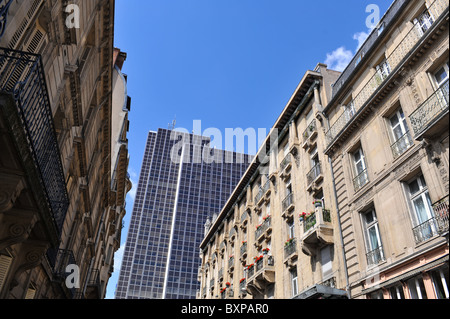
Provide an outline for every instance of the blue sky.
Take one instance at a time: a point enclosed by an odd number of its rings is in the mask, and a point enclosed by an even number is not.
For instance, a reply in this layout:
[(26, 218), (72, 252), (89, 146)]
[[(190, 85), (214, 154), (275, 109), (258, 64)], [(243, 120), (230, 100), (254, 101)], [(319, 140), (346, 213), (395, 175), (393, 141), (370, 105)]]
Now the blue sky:
[(127, 198), (127, 210), (121, 248), (115, 255), (115, 271), (108, 284), (107, 298), (113, 298), (133, 204), (134, 197), (148, 131), (166, 127), (176, 118), (176, 126), (192, 130), (194, 120), (201, 120), (202, 131), (208, 128), (216, 128), (223, 132), (228, 128), (266, 128), (267, 133), (286, 104), (306, 71), (315, 67), (319, 62), (327, 63), (329, 68), (343, 70), (370, 31), (366, 25), (366, 20), (371, 13), (366, 11), (368, 4), (377, 4), (382, 16), (393, 0), (317, 0), (313, 1), (291, 0), (116, 0), (115, 33), (115, 46), (128, 54), (122, 71), (128, 75), (128, 93), (132, 98), (131, 111), (129, 115), (130, 131), (128, 135), (130, 159), (129, 170), (134, 186)]

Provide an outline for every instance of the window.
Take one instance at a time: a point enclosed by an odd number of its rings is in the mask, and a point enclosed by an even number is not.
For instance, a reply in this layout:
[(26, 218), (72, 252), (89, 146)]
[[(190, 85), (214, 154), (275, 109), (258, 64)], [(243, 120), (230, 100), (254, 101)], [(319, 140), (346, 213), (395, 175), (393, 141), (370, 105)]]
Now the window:
[(413, 20), (414, 25), (420, 36), (422, 36), (431, 26), (434, 22), (434, 20), (433, 16), (429, 13), (427, 9), (424, 10), (417, 18)]
[(352, 119), (356, 112), (355, 110), (354, 101), (352, 100), (345, 105), (344, 106), (344, 111), (346, 122), (348, 122)]
[(391, 299), (405, 299), (405, 297), (403, 289), (404, 288), (400, 285), (396, 285), (398, 286), (394, 286), (389, 289)]
[(363, 221), (364, 233), (366, 244), (366, 256), (368, 265), (375, 265), (384, 260), (384, 256), (378, 223), (378, 222), (375, 210), (371, 209), (371, 210), (361, 215)]
[(375, 77), (378, 85), (380, 85), (388, 76), (391, 72), (391, 69), (389, 63), (386, 59), (382, 59), (384, 60), (379, 64), (376, 67), (376, 75)]
[(415, 178), (409, 183), (407, 188), (412, 212), (413, 231), (416, 243), (422, 242), (432, 237), (436, 234), (436, 226), (434, 222), (434, 213), (432, 209), (431, 202), (423, 175)]
[(298, 295), (298, 285), (297, 268), (295, 267), (290, 270), (291, 283), (292, 289), (292, 296), (294, 296)]
[(436, 86), (439, 91), (438, 92), (438, 99), (440, 100), (441, 108), (447, 108), (449, 104), (449, 66), (448, 62), (442, 66), (442, 67), (438, 69), (438, 71), (434, 73), (434, 78)]
[(288, 233), (289, 239), (294, 238), (295, 236), (294, 221), (289, 221), (287, 225), (288, 225)]
[(357, 191), (368, 182), (368, 176), (367, 171), (364, 154), (363, 153), (362, 148), (358, 148), (353, 154), (353, 161), (356, 178), (355, 176), (354, 181), (353, 179), (355, 191)]
[(327, 246), (320, 250), (321, 261), (322, 269), (322, 278), (325, 278), (331, 275), (332, 273), (332, 267), (331, 250), (331, 246)]
[(393, 153), (394, 158), (396, 158), (405, 152), (409, 147), (413, 145), (413, 142), (411, 138), (404, 114), (402, 108), (399, 108), (389, 119), (391, 138), (392, 136), (393, 144), (391, 145), (391, 149)]
[(411, 297), (411, 299), (427, 299), (427, 296), (425, 288), (423, 281), (423, 277), (419, 276), (408, 280), (407, 284)]
[(449, 299), (449, 270), (448, 265), (444, 267), (436, 270), (430, 271), (430, 275), (432, 279), (433, 285), (436, 295), (437, 299)]

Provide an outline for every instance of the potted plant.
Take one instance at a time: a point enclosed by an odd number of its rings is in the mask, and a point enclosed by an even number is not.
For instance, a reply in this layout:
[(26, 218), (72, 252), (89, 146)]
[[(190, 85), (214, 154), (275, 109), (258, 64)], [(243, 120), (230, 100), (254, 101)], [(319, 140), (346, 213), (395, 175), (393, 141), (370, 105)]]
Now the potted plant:
[(263, 250), (263, 254), (266, 255), (267, 255), (270, 250), (269, 248), (264, 248)]
[(308, 215), (304, 212), (300, 213), (302, 214), (299, 214), (300, 221), (303, 221), (307, 216)]
[[(231, 283), (229, 282), (227, 282), (225, 283), (226, 287), (230, 287), (231, 285)], [(225, 289), (226, 289), (226, 288), (225, 287)]]
[(323, 204), (321, 200), (317, 200), (317, 199), (313, 201), (313, 204), (316, 208), (324, 206), (323, 205)]
[(239, 284), (240, 282), (240, 284), (246, 280), (246, 278), (241, 278), (243, 279), (240, 279)]

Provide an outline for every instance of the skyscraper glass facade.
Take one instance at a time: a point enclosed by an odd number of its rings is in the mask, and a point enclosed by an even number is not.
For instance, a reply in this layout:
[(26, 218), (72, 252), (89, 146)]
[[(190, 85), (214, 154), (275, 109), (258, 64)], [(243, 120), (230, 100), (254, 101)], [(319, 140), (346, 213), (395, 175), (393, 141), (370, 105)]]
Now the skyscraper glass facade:
[[(209, 138), (196, 135), (177, 133), (178, 138), (174, 139), (173, 131), (159, 128), (158, 132), (149, 132), (140, 175), (121, 269), (116, 292), (116, 299), (142, 299), (146, 298), (189, 299), (194, 298), (199, 285), (197, 277), (200, 264), (199, 247), (204, 234), (204, 225), (208, 216), (219, 212), (251, 161), (251, 156), (209, 148)], [(210, 158), (214, 156), (214, 161), (202, 159), (204, 153)], [(175, 160), (177, 154), (182, 160)]]

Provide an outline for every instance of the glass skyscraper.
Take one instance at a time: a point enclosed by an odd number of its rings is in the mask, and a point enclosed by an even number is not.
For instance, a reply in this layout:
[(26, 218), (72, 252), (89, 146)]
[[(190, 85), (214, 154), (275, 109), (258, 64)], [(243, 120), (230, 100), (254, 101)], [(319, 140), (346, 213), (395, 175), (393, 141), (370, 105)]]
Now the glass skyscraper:
[(197, 277), (200, 264), (199, 247), (204, 235), (204, 225), (208, 217), (215, 213), (219, 213), (234, 188), (247, 168), (252, 159), (249, 155), (209, 148), (210, 138), (184, 133), (176, 133), (177, 139), (173, 139), (174, 131), (159, 128), (158, 132), (149, 132), (137, 189), (132, 215), (116, 292), (115, 299), (194, 299), (199, 285)]

